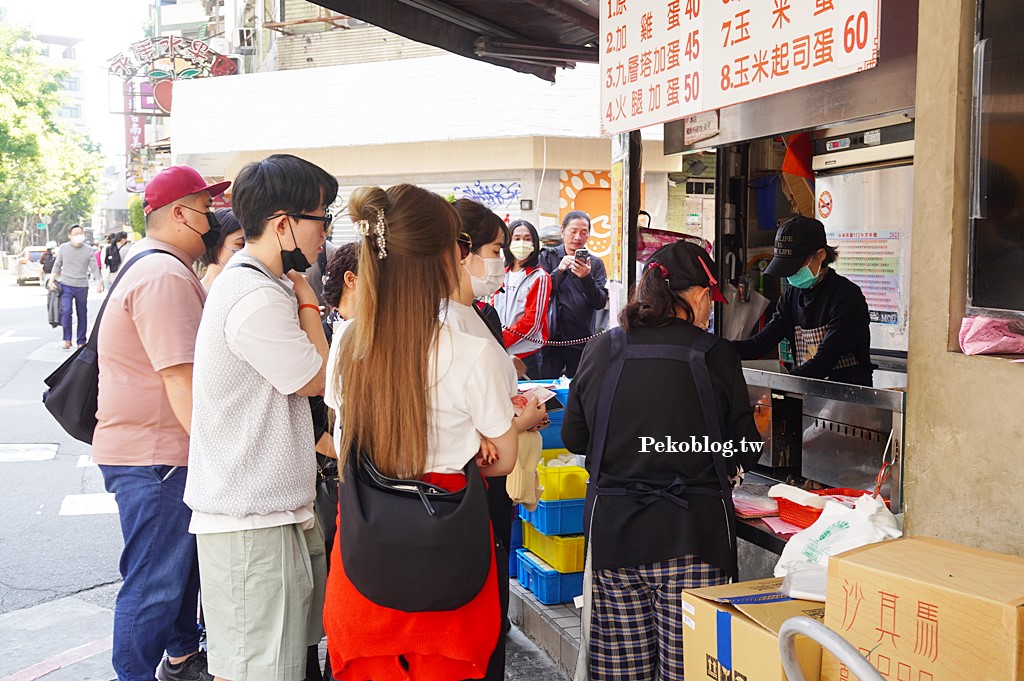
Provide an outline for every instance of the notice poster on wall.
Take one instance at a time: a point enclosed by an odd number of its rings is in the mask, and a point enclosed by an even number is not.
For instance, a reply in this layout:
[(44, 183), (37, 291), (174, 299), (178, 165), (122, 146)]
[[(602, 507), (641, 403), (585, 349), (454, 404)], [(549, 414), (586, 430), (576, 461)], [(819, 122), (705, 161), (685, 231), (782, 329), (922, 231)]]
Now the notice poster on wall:
[(602, 86), (601, 119), (606, 132), (614, 134), (670, 121), (869, 69), (877, 65), (880, 0), (601, 0), (600, 62)]
[(908, 319), (910, 308), (910, 252), (912, 229), (913, 165), (900, 166), (832, 174), (817, 177), (815, 183), (815, 213), (824, 225), (828, 243), (838, 250), (838, 260), (831, 265), (834, 270), (860, 287), (869, 308), (872, 349), (906, 351), (908, 347)]
[(838, 249), (843, 257), (832, 266), (834, 270), (857, 284), (861, 289), (867, 302), (872, 323), (895, 326), (900, 323), (899, 279), (902, 230), (881, 230), (877, 231), (846, 231), (828, 235), (829, 242)]

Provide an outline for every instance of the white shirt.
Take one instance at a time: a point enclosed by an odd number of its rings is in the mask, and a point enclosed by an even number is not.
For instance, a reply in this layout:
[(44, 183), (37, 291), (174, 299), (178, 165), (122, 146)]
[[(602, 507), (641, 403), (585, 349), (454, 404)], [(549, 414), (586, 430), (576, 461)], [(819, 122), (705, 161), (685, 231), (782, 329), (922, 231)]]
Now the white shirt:
[[(479, 451), (481, 435), (495, 439), (509, 431), (514, 414), (508, 390), (504, 363), (490, 348), (494, 340), (486, 341), (442, 324), (438, 336), (430, 371), (432, 412), (428, 426), (428, 445), (425, 472), (442, 473), (461, 473), (463, 468)], [(337, 322), (328, 362), (325, 403), (336, 411), (340, 408), (341, 398), (334, 379), (341, 341), (353, 321)], [(339, 412), (335, 430), (335, 445), (340, 448), (342, 421)]]
[(441, 321), (452, 328), (474, 336), (487, 341), (492, 353), (497, 357), (504, 368), (505, 375), (508, 380), (508, 389), (510, 397), (518, 393), (518, 374), (511, 358), (496, 340), (490, 329), (477, 312), (471, 307), (454, 300), (449, 299), (441, 311)]

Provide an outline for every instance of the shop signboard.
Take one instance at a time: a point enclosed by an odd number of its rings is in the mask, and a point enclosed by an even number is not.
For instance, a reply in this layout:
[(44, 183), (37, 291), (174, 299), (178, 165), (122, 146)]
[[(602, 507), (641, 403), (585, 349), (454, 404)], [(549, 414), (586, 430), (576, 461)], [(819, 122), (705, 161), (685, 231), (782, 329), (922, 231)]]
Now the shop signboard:
[(600, 50), (602, 93), (601, 110), (603, 129), (612, 134), (654, 125), (847, 75), (874, 67), (878, 60), (880, 0), (602, 0)]

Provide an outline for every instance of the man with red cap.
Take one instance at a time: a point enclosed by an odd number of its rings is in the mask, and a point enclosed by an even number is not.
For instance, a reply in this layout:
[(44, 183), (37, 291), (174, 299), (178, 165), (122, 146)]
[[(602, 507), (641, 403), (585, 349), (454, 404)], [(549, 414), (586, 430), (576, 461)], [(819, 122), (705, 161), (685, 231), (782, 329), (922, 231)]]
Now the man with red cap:
[(195, 537), (188, 532), (191, 510), (183, 503), (192, 415), (192, 373), (195, 342), (206, 294), (191, 265), (217, 237), (218, 225), (210, 209), (213, 198), (224, 192), (231, 183), (208, 184), (196, 170), (187, 166), (172, 166), (158, 173), (147, 185), (143, 204), (148, 235), (134, 245), (105, 301), (98, 346), (100, 375), (97, 420), (91, 455), (103, 474), (106, 489), (115, 495), (124, 542), (120, 565), (123, 584), (116, 599), (112, 658), (118, 681), (209, 681), (205, 652), (200, 652), (197, 614), (199, 577)]

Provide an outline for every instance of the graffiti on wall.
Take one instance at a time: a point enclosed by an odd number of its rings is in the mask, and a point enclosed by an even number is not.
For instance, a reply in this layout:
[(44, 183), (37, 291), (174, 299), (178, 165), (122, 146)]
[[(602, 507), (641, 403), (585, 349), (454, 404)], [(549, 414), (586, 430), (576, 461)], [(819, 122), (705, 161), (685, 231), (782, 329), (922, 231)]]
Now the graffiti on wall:
[(484, 182), (477, 180), (471, 185), (453, 186), (453, 192), (457, 198), (467, 198), (482, 204), (497, 213), (514, 209), (518, 210), (521, 196), (521, 183), (517, 181), (503, 182)]

